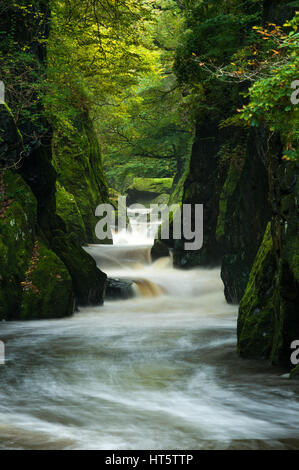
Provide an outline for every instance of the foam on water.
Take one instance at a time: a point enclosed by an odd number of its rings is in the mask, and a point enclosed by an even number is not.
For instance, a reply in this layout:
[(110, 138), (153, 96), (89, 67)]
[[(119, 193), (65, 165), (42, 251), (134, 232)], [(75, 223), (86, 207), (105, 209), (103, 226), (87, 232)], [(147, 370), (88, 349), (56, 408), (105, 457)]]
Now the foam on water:
[(149, 258), (150, 240), (143, 236), (143, 244), (137, 244), (134, 230), (113, 247), (93, 246), (87, 249), (112, 277), (120, 277), (146, 281), (157, 287), (159, 296), (147, 297), (137, 296), (126, 301), (107, 302), (103, 307), (87, 307), (68, 319), (45, 321), (17, 322), (1, 324), (1, 338), (6, 344), (6, 366), (0, 366), (0, 449), (159, 449), (284, 448), (297, 447), (299, 430), (299, 404), (297, 398), (297, 384), (280, 376), (284, 371), (273, 369), (266, 363), (242, 360), (236, 355), (236, 328), (237, 308), (225, 302), (219, 270), (195, 269), (187, 272), (172, 269), (170, 259), (162, 259), (150, 265)]

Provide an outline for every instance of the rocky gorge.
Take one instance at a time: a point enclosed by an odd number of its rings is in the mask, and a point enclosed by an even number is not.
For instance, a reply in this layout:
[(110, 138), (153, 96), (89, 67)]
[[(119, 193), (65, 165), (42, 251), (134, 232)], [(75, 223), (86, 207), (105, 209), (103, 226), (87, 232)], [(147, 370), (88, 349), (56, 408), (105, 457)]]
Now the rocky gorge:
[[(298, 74), (298, 15), (295, 2), (274, 0), (212, 1), (95, 1), (17, 0), (12, 4), (0, 0), (0, 79), (6, 95), (0, 104), (0, 339), (7, 347), (5, 368), (1, 364), (0, 411), (0, 448), (146, 448), (160, 447), (265, 449), (298, 447), (298, 365), (291, 360), (292, 346), (299, 338), (299, 297), (298, 139), (299, 105), (291, 101), (292, 85)], [(173, 213), (169, 214), (170, 236), (163, 240), (163, 220), (150, 222), (151, 204), (174, 205), (177, 209), (189, 204), (191, 217), (190, 230), (196, 230), (195, 205), (203, 205), (203, 248), (186, 250), (184, 237), (173, 239)], [(126, 212), (127, 229), (115, 223), (109, 228), (113, 239), (98, 240), (96, 233), (98, 205), (107, 204), (118, 216), (120, 196), (129, 204), (143, 204), (139, 215), (132, 209)]]

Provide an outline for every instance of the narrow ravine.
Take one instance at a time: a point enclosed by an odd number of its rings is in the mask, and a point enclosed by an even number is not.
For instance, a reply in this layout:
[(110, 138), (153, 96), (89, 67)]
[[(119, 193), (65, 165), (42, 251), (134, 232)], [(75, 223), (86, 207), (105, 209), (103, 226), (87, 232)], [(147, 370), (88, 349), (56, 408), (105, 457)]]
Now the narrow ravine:
[(6, 344), (6, 365), (0, 368), (1, 379), (0, 402), (0, 448), (7, 449), (206, 449), (291, 448), (296, 445), (299, 423), (299, 402), (296, 398), (294, 384), (283, 377), (283, 371), (269, 368), (269, 364), (239, 359), (236, 353), (236, 328), (237, 308), (226, 303), (218, 269), (181, 271), (172, 268), (170, 258), (162, 258), (151, 265), (149, 256), (154, 230), (146, 224), (138, 224), (134, 219), (131, 232), (114, 234), (114, 246), (90, 246), (88, 250), (110, 277), (134, 280), (136, 296), (128, 300), (106, 302), (104, 307), (82, 308), (74, 317), (59, 320), (3, 323), (2, 337)]

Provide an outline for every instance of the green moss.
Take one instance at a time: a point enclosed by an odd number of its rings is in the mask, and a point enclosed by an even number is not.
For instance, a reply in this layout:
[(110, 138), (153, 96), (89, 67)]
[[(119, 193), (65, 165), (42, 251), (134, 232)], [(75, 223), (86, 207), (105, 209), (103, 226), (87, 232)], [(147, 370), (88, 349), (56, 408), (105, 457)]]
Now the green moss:
[(162, 194), (158, 196), (155, 199), (151, 200), (151, 204), (168, 204), (170, 200), (170, 196), (167, 194)]
[(183, 198), (184, 188), (184, 184), (187, 177), (187, 170), (186, 170), (172, 189), (169, 202), (170, 205), (177, 203), (181, 203)]
[(30, 220), (31, 225), (37, 224), (36, 223), (37, 201), (30, 188), (19, 174), (12, 170), (8, 170), (3, 173), (3, 182), (5, 186), (5, 194), (3, 195), (0, 194), (0, 203), (8, 199), (12, 199), (15, 201), (19, 202), (23, 209), (27, 219)]
[(96, 305), (102, 303), (106, 286), (107, 276), (98, 269), (97, 270), (96, 264), (92, 257), (85, 252), (72, 238), (72, 235), (68, 235), (57, 229), (53, 234), (53, 237), (51, 247), (68, 268), (72, 278), (74, 291), (79, 305), (87, 305), (92, 304)]
[(84, 244), (88, 237), (87, 236), (83, 219), (77, 204), (74, 196), (70, 193), (58, 182), (56, 184), (56, 209), (57, 213), (64, 221), (66, 225), (67, 231), (74, 234), (79, 244)]
[(36, 217), (37, 203), (30, 189), (18, 174), (12, 171), (7, 171), (3, 173), (4, 193), (1, 195), (0, 204), (1, 215), (0, 220), (0, 318), (9, 319), (18, 317), (21, 294), (20, 284), (24, 277), (32, 251), (36, 227)]
[(66, 268), (60, 259), (51, 251), (42, 244), (40, 250), (38, 263), (32, 275), (32, 281), (39, 291), (40, 295), (30, 289), (24, 291), (22, 284), (26, 279), (26, 273), (30, 265), (36, 236), (39, 231), (37, 224), (37, 202), (31, 190), (19, 174), (13, 171), (7, 171), (3, 173), (4, 192), (1, 196), (0, 207), (6, 209), (1, 212), (0, 223), (0, 318), (9, 320), (16, 319), (49, 318), (65, 316), (72, 313), (74, 304), (71, 278)]
[(58, 318), (67, 316), (72, 314), (74, 310), (74, 300), (71, 277), (64, 264), (55, 254), (39, 242), (38, 249), (38, 260), (30, 277), (33, 286), (23, 287), (23, 293), (20, 316), (20, 319), (33, 319)]
[(108, 202), (108, 186), (103, 172), (102, 163), (98, 140), (92, 124), (88, 116), (84, 114), (77, 124), (77, 132), (68, 138), (60, 136), (56, 134), (53, 140), (53, 158), (52, 162), (54, 167), (57, 172), (59, 182), (64, 189), (73, 196), (83, 220), (87, 239), (84, 242), (97, 243), (95, 232), (95, 227), (98, 221), (94, 214), (97, 206), (104, 202)]
[(278, 168), (279, 183), (280, 187), (278, 210), (277, 214), (272, 225), (272, 234), (275, 245), (278, 249), (277, 281), (277, 290), (279, 297), (279, 307), (275, 319), (275, 333), (271, 355), (272, 362), (288, 364), (291, 368), (290, 359), (290, 344), (299, 337), (299, 320), (298, 315), (299, 293), (299, 234), (298, 211), (298, 199), (299, 191), (298, 170), (295, 165), (282, 163)]
[(120, 193), (116, 190), (112, 188), (109, 188), (109, 198), (112, 202), (113, 201), (117, 202), (118, 199), (121, 195), (121, 193)]
[(128, 191), (147, 192), (157, 194), (164, 194), (162, 193), (170, 194), (173, 183), (173, 178), (134, 178), (133, 183), (129, 186)]
[(277, 301), (277, 294), (274, 288), (275, 261), (270, 226), (270, 224), (268, 224), (262, 244), (257, 255), (251, 271), (248, 284), (244, 295), (240, 303), (238, 321), (238, 350), (241, 356), (256, 358), (264, 358), (269, 356), (272, 347), (274, 331), (275, 317), (275, 313)]

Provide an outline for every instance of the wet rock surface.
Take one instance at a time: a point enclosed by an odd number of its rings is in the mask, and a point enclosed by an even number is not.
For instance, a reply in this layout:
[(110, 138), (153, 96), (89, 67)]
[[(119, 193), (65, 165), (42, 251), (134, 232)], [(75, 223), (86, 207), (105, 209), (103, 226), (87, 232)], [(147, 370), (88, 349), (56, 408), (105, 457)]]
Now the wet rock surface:
[(118, 279), (114, 279), (108, 278), (107, 283), (105, 298), (107, 300), (115, 300), (128, 299), (134, 297), (134, 293), (133, 282), (129, 280)]

